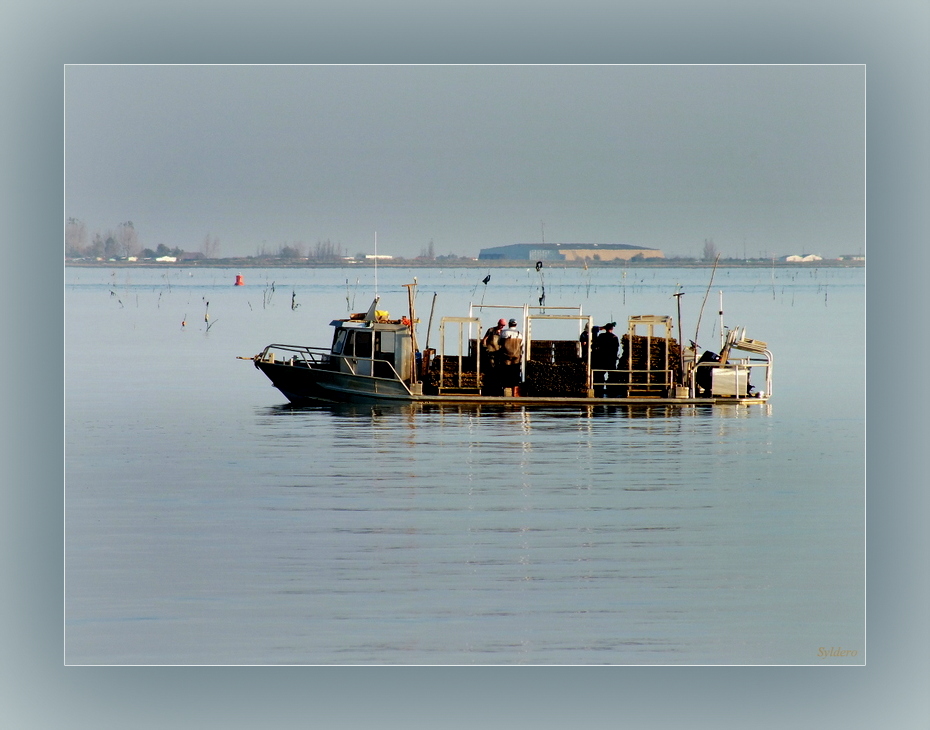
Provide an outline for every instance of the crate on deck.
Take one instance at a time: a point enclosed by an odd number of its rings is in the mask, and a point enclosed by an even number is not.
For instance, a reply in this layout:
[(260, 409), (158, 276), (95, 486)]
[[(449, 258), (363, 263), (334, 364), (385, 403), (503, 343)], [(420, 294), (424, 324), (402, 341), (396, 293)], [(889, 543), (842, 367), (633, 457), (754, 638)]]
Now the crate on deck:
[(461, 361), (461, 378), (459, 371), (459, 358), (455, 356), (445, 356), (444, 358), (434, 357), (430, 362), (426, 377), (426, 386), (433, 389), (439, 388), (444, 391), (448, 391), (456, 389), (465, 389), (469, 390), (479, 388), (481, 384), (481, 380), (475, 366), (475, 358), (471, 356), (462, 356)]
[(536, 396), (586, 396), (588, 388), (587, 367), (579, 360), (575, 362), (554, 363), (540, 362), (531, 359), (526, 365), (526, 375), (524, 383), (524, 389), (527, 395)]

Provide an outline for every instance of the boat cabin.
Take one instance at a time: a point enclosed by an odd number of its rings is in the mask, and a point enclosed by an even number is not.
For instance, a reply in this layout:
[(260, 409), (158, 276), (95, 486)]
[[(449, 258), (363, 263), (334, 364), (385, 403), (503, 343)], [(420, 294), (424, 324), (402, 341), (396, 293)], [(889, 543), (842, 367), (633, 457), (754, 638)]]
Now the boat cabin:
[(409, 325), (400, 321), (369, 321), (348, 319), (331, 321), (331, 325), (335, 328), (330, 352), (333, 368), (344, 373), (402, 380), (409, 384), (414, 372), (413, 344)]

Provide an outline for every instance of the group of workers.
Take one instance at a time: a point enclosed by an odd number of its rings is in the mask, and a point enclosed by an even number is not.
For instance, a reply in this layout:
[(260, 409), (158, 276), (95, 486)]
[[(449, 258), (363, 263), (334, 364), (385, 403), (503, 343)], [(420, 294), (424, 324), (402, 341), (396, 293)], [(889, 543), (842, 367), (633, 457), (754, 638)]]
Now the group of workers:
[(582, 357), (585, 362), (588, 358), (587, 348), (591, 346), (590, 360), (593, 373), (593, 382), (596, 396), (606, 395), (604, 382), (618, 382), (620, 375), (616, 371), (620, 347), (620, 340), (614, 332), (617, 322), (610, 322), (601, 327), (595, 326), (589, 331), (587, 326), (579, 338), (582, 344)]
[[(482, 369), (485, 374), (485, 392), (489, 394), (516, 387), (520, 381), (520, 364), (522, 356), (523, 337), (514, 318), (507, 321), (500, 319), (496, 325), (489, 328), (481, 339), (483, 365)], [(596, 389), (602, 389), (605, 379), (610, 382), (616, 381), (616, 371), (621, 342), (614, 332), (617, 322), (609, 322), (601, 327), (585, 328), (580, 337), (583, 363), (588, 361), (588, 348), (591, 348), (590, 359)]]
[(602, 327), (594, 326), (589, 333), (587, 326), (579, 338), (582, 344), (582, 359), (587, 362), (587, 347), (591, 345), (591, 367), (595, 370), (612, 370), (616, 369), (620, 346), (620, 340), (614, 332), (617, 322), (609, 322)]
[(523, 347), (523, 337), (514, 318), (507, 321), (500, 319), (496, 325), (489, 328), (481, 339), (481, 343), (485, 377), (485, 385), (484, 390), (486, 394), (503, 394), (519, 385), (521, 377), (520, 369)]

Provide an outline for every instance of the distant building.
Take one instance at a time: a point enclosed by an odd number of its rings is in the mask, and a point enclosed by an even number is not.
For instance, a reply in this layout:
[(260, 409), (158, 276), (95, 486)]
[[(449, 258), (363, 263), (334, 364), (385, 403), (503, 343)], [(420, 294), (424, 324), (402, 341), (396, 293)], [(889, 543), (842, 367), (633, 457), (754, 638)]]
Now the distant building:
[(366, 260), (392, 260), (394, 256), (388, 255), (376, 255), (366, 254), (365, 257)]
[(800, 262), (811, 262), (823, 260), (822, 257), (814, 254), (809, 254), (805, 255), (789, 255), (781, 258), (782, 261), (795, 263)]
[(662, 250), (645, 248), (624, 244), (568, 243), (519, 243), (503, 246), (481, 249), (479, 255), (479, 260), (516, 260), (539, 261), (604, 261), (665, 258)]

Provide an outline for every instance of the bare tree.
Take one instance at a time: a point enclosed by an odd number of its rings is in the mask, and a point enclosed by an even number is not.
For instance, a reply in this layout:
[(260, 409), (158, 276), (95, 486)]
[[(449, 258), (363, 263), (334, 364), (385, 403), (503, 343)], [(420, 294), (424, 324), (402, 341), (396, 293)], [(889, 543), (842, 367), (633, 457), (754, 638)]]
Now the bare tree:
[(427, 247), (421, 250), (419, 258), (431, 261), (434, 261), (436, 258), (435, 254), (434, 243), (431, 238)]
[(104, 241), (103, 256), (108, 259), (112, 259), (121, 255), (121, 248), (117, 239), (113, 231), (108, 230)]
[(87, 243), (87, 233), (85, 224), (81, 221), (75, 218), (69, 218), (66, 225), (65, 234), (65, 255), (74, 258), (86, 255), (88, 254)]
[(98, 232), (94, 234), (93, 242), (88, 250), (88, 255), (96, 258), (100, 258), (104, 257), (105, 247), (103, 239), (100, 233)]
[(201, 251), (207, 259), (216, 259), (219, 252), (220, 243), (218, 238), (212, 237), (209, 233), (205, 236)]
[(716, 259), (717, 255), (717, 249), (712, 239), (705, 239), (703, 248), (702, 259), (706, 261), (712, 261)]
[(119, 225), (116, 234), (116, 239), (118, 246), (119, 255), (124, 256), (134, 256), (141, 252), (141, 247), (138, 241), (138, 235), (131, 220)]
[(311, 259), (318, 262), (335, 262), (340, 258), (341, 254), (340, 248), (327, 239), (326, 241), (321, 241), (316, 244), (313, 252), (310, 256)]

